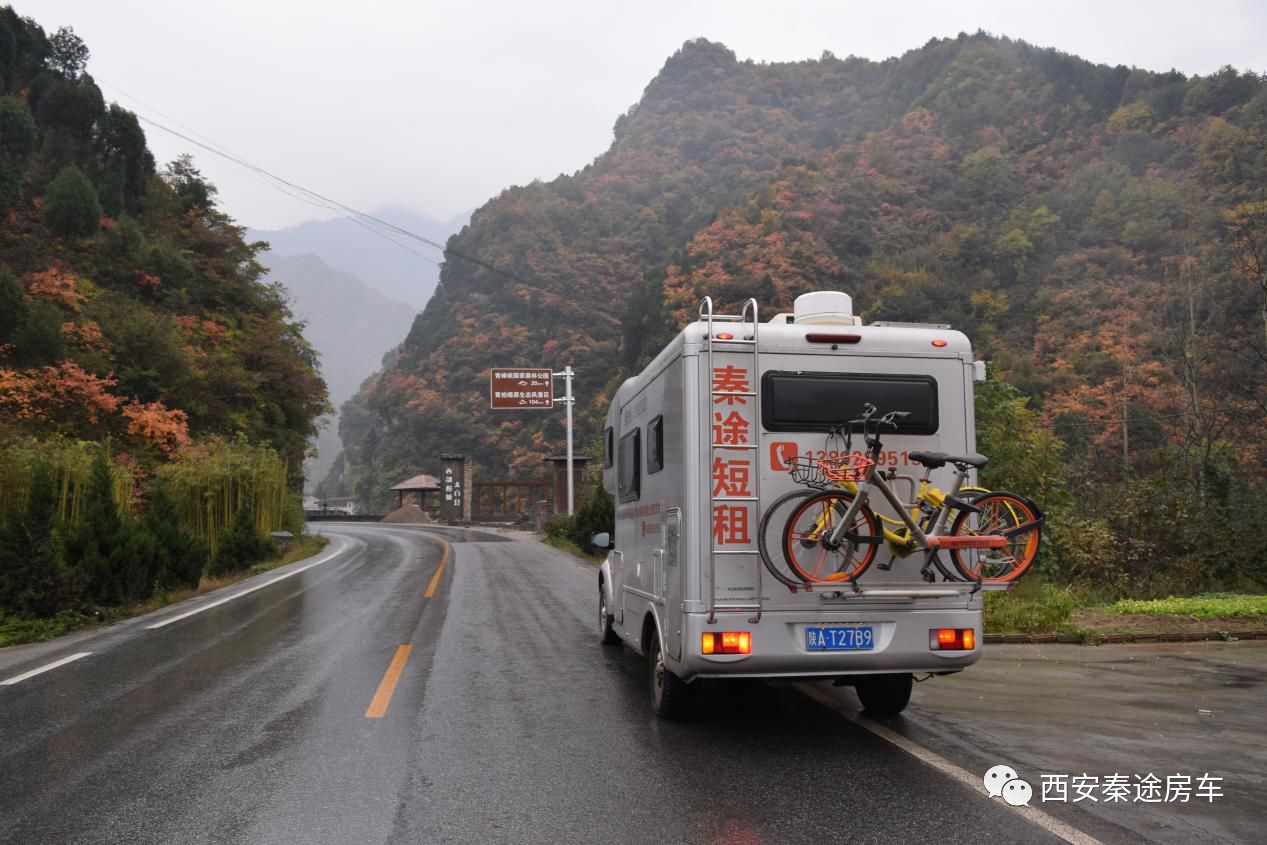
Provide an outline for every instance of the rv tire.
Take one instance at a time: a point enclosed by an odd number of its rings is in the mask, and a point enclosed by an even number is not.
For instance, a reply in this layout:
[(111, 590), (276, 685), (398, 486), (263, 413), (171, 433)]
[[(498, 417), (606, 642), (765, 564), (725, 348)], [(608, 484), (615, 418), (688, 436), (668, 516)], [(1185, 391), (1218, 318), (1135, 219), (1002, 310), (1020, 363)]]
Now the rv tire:
[(859, 676), (855, 684), (855, 690), (868, 715), (876, 717), (885, 717), (899, 715), (909, 703), (914, 677), (908, 673), (899, 674), (883, 674)]
[(652, 708), (656, 715), (668, 720), (682, 719), (690, 711), (692, 692), (690, 686), (670, 671), (664, 662), (657, 632), (652, 629), (648, 652), (649, 679)]
[(600, 642), (604, 645), (615, 645), (621, 642), (620, 638), (613, 629), (614, 617), (609, 613), (604, 586), (600, 580), (599, 589)]

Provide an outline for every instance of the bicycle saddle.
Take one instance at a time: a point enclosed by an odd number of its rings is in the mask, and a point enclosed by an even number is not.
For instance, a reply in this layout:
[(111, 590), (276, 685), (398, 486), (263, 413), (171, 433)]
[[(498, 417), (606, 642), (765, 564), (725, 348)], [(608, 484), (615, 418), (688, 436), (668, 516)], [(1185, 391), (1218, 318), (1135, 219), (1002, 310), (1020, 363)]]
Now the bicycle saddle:
[(908, 453), (909, 460), (930, 468), (939, 468), (944, 466), (948, 463), (979, 468), (985, 466), (988, 462), (988, 457), (977, 453), (960, 456), (954, 456), (939, 452), (927, 452), (917, 451)]

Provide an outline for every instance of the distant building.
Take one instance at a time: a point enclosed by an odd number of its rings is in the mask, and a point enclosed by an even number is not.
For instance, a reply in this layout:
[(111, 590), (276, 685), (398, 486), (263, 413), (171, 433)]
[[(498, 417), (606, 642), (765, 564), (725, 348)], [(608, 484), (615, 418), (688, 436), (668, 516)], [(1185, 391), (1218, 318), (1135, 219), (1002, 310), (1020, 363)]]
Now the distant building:
[(359, 500), (351, 497), (338, 497), (320, 498), (310, 495), (303, 498), (303, 508), (306, 515), (339, 514), (347, 516), (359, 515), (362, 511)]

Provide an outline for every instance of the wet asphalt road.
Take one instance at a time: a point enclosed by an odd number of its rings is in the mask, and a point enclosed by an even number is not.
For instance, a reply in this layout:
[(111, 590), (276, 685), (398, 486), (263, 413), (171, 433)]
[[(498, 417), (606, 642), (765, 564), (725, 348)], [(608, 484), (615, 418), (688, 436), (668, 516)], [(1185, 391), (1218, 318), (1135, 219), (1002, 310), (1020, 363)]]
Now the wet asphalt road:
[[(25, 662), (0, 664), (4, 678), (80, 650), (93, 655), (0, 690), (0, 842), (461, 843), (680, 843), (1058, 842), (1055, 837), (790, 688), (738, 682), (702, 689), (693, 721), (662, 723), (648, 709), (644, 663), (627, 650), (600, 647), (596, 642), (594, 569), (547, 547), (473, 532), (329, 523), (329, 562), (155, 631), (146, 626), (219, 598), (207, 596), (63, 645), (31, 651)], [(400, 645), (413, 647), (383, 718), (366, 718), (367, 709)], [(440, 536), (453, 544), (433, 597), (424, 596), (446, 552)], [(1102, 841), (1136, 841), (1109, 828), (1101, 828)]]

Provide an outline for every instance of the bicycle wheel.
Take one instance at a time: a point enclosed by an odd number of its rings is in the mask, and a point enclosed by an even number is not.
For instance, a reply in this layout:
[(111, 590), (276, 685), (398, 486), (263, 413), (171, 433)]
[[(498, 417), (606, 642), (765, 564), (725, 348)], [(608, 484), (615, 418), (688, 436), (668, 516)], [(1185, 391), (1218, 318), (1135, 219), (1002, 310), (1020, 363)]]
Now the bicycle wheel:
[(758, 548), (763, 562), (770, 573), (781, 583), (795, 591), (804, 585), (786, 566), (781, 566), (777, 561), (783, 561), (782, 544), (783, 529), (789, 513), (804, 500), (816, 495), (817, 491), (806, 489), (798, 489), (785, 494), (777, 499), (765, 510), (758, 530)]
[[(946, 581), (960, 581), (964, 580), (963, 576), (957, 571), (955, 567), (942, 561), (942, 556), (940, 552), (931, 555), (931, 563)], [(980, 487), (961, 487), (956, 496), (958, 500), (971, 504), (977, 499), (990, 493), (988, 489)], [(953, 526), (957, 517), (963, 512), (953, 507), (947, 516), (946, 524)], [(921, 529), (931, 534), (934, 512), (921, 522)]]
[(828, 491), (808, 498), (799, 505), (788, 519), (783, 536), (784, 555), (793, 572), (807, 583), (836, 583), (857, 578), (868, 568), (876, 555), (881, 534), (874, 513), (866, 506), (859, 509), (846, 530), (856, 537), (853, 541), (842, 539), (839, 545), (832, 545), (829, 537), (844, 517), (854, 497), (845, 491)]
[(977, 536), (1002, 535), (1007, 538), (1007, 545), (1001, 548), (985, 549), (951, 549), (951, 556), (962, 577), (970, 581), (980, 580), (986, 583), (1002, 583), (1016, 580), (1028, 570), (1039, 550), (1042, 515), (1037, 506), (1022, 497), (1010, 493), (994, 492), (978, 497), (973, 503), (979, 512), (962, 511), (955, 520), (951, 532), (952, 536)]

